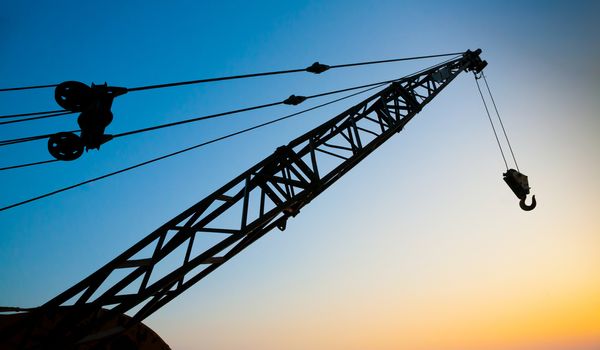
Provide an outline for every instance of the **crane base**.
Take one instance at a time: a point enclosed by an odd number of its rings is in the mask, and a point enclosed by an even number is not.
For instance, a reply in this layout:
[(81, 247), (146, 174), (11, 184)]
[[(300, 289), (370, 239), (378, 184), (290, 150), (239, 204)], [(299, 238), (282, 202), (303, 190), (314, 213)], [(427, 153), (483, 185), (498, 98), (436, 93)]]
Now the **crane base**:
[[(59, 346), (64, 349), (85, 350), (170, 350), (169, 346), (153, 331), (148, 327), (140, 322), (126, 328), (123, 326), (130, 324), (131, 318), (122, 314), (113, 318), (100, 329), (73, 344), (64, 340), (70, 338), (66, 334), (62, 336), (56, 332), (57, 326), (71, 317), (74, 311), (71, 307), (63, 307), (51, 313), (41, 314), (35, 311), (0, 315), (0, 349), (17, 350), (47, 349)], [(97, 314), (101, 316), (109, 312), (102, 308)]]

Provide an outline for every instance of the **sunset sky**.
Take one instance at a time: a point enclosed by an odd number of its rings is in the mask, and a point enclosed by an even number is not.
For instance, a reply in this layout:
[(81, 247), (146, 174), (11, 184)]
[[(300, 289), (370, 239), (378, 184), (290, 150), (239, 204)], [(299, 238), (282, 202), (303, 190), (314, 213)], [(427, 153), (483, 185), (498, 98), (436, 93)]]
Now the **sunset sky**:
[[(289, 221), (287, 230), (271, 232), (202, 281), (144, 321), (175, 350), (210, 349), (425, 350), (600, 350), (600, 25), (599, 1), (228, 1), (221, 4), (198, 1), (92, 1), (16, 1), (0, 5), (0, 88), (75, 80), (127, 87), (307, 66), (316, 61), (335, 64), (482, 49), (486, 74), (522, 171), (528, 176), (539, 207), (526, 213), (501, 178), (505, 168), (471, 73), (460, 75), (405, 128)], [(314, 112), (65, 193), (0, 213), (0, 306), (37, 307), (90, 274), (143, 237), (284, 144), (364, 98), (358, 97)], [(434, 59), (330, 71), (321, 75), (299, 74), (131, 93), (117, 98), (112, 106), (115, 117), (107, 132), (113, 133), (218, 112), (282, 100), (291, 94), (306, 95), (400, 77), (443, 60)], [(1, 207), (327, 101), (323, 99), (295, 107), (285, 106), (113, 140), (77, 160), (0, 172)], [(17, 92), (0, 92), (0, 115), (57, 109), (51, 88)], [(58, 118), (15, 125), (0, 125), (0, 140), (77, 129), (75, 117)], [(0, 167), (49, 159), (45, 141), (0, 147)]]

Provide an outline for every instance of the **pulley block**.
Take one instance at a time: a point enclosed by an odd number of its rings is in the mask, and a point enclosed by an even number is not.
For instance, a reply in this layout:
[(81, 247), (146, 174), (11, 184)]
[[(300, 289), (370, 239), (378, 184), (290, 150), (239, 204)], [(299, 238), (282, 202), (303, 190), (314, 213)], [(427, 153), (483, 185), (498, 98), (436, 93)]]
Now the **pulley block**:
[(100, 85), (93, 84), (89, 86), (83, 83), (75, 81), (66, 81), (56, 86), (55, 93), (55, 100), (61, 107), (69, 111), (80, 113), (77, 120), (80, 130), (80, 136), (67, 132), (62, 132), (51, 136), (48, 141), (48, 149), (51, 155), (60, 160), (74, 160), (81, 156), (83, 149), (99, 149), (102, 144), (112, 139), (112, 135), (105, 134), (105, 129), (113, 121), (113, 115), (111, 109), (114, 98), (128, 92), (127, 88), (109, 86), (105, 83)]
[(519, 204), (522, 209), (526, 211), (531, 211), (536, 207), (537, 203), (534, 194), (532, 197), (532, 203), (528, 205), (525, 202), (527, 195), (530, 194), (530, 189), (527, 176), (514, 169), (508, 169), (507, 172), (503, 174), (503, 179), (511, 189), (516, 196), (521, 200)]

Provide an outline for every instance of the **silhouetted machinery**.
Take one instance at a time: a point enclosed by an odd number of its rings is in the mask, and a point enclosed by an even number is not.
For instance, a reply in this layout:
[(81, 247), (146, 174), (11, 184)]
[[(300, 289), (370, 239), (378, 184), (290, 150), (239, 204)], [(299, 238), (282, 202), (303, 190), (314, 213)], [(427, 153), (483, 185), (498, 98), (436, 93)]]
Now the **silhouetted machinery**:
[[(375, 94), (282, 147), (208, 196), (163, 225), (91, 275), (41, 306), (0, 317), (0, 348), (6, 349), (168, 349), (167, 345), (153, 332), (141, 323), (146, 318), (274, 228), (284, 231), (288, 220), (387, 140), (400, 131), (418, 112), (463, 71), (478, 73), (488, 64), (479, 57), (481, 50), (469, 51), (459, 57), (394, 82)], [(110, 116), (105, 108), (121, 90), (104, 86), (82, 87), (70, 82), (61, 88), (63, 95), (83, 93), (88, 100), (85, 106), (64, 106), (70, 110), (96, 111), (108, 120)], [(509, 170), (504, 179), (523, 202), (529, 191), (526, 177), (515, 170)], [(94, 148), (105, 142), (101, 126), (82, 136), (84, 146)], [(178, 249), (184, 253), (178, 265), (166, 265), (167, 272), (156, 267)], [(217, 240), (201, 248), (199, 235), (209, 235)]]
[(111, 109), (114, 98), (127, 93), (127, 89), (119, 87), (109, 87), (106, 83), (102, 85), (91, 84), (91, 87), (76, 81), (67, 81), (58, 85), (55, 90), (55, 99), (58, 104), (67, 111), (80, 113), (77, 121), (81, 129), (81, 135), (79, 136), (72, 132), (60, 132), (49, 137), (48, 144), (49, 153), (58, 160), (70, 161), (79, 158), (84, 150), (99, 149), (102, 144), (110, 140), (113, 136), (104, 134), (105, 129), (113, 120)]

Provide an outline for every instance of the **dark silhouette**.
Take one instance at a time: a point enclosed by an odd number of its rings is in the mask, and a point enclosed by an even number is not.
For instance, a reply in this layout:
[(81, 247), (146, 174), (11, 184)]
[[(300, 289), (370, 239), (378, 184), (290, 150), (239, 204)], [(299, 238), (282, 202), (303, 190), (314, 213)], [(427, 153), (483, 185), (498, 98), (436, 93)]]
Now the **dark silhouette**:
[(526, 211), (531, 211), (536, 207), (537, 203), (534, 194), (532, 197), (532, 202), (529, 206), (525, 203), (526, 197), (530, 192), (530, 189), (527, 176), (514, 169), (510, 169), (502, 175), (504, 180), (515, 194), (520, 200), (519, 204), (522, 209)]
[(53, 135), (49, 138), (48, 147), (50, 154), (59, 160), (73, 160), (80, 157), (84, 149), (99, 149), (101, 145), (113, 138), (105, 133), (105, 129), (113, 121), (113, 115), (111, 111), (112, 103), (115, 97), (125, 94), (129, 90), (121, 87), (111, 87), (106, 84), (96, 85), (92, 83), (91, 87), (76, 81), (67, 81), (58, 85), (55, 90), (55, 100), (63, 108), (72, 112), (80, 112), (78, 122), (81, 132), (79, 136), (71, 132), (64, 132)]

